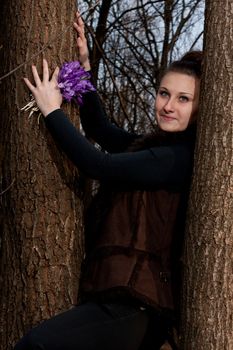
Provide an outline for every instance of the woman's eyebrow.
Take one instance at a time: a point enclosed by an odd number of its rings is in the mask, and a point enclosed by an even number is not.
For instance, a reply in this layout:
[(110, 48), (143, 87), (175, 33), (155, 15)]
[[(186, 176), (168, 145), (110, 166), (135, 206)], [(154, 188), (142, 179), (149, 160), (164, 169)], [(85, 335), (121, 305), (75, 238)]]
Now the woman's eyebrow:
[(185, 92), (179, 92), (179, 94), (187, 94), (193, 96), (195, 95), (193, 93)]

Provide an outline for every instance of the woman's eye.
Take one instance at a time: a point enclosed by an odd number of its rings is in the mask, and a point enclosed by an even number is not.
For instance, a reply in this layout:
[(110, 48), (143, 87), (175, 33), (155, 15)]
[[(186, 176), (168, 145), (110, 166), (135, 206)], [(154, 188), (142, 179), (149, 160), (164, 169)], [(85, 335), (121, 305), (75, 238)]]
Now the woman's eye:
[(181, 102), (188, 102), (189, 100), (190, 99), (186, 96), (180, 96), (179, 99)]
[(159, 92), (160, 96), (168, 96), (168, 92), (163, 90), (160, 90)]

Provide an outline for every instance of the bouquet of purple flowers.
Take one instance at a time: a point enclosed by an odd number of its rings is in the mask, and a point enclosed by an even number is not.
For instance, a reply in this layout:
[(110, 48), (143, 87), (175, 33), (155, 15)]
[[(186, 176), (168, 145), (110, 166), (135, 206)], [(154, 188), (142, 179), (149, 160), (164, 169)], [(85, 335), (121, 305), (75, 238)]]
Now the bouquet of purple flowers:
[[(73, 99), (77, 102), (78, 105), (82, 105), (83, 101), (83, 95), (88, 92), (96, 90), (92, 84), (90, 80), (91, 76), (90, 72), (85, 71), (81, 65), (79, 61), (70, 61), (72, 62), (67, 62), (63, 64), (60, 70), (58, 78), (58, 86), (64, 99), (69, 102)], [(33, 96), (32, 95), (31, 101), (24, 106), (21, 110), (28, 111), (30, 110), (29, 117), (35, 112), (39, 112), (39, 109)], [(38, 118), (39, 118), (41, 114), (40, 112)]]
[(77, 105), (82, 105), (83, 101), (83, 94), (89, 91), (96, 91), (90, 80), (91, 74), (83, 69), (79, 61), (74, 61), (72, 62), (68, 62), (63, 64), (59, 73), (58, 80), (58, 86), (60, 89), (63, 97), (66, 101), (70, 102), (72, 98), (79, 104)]

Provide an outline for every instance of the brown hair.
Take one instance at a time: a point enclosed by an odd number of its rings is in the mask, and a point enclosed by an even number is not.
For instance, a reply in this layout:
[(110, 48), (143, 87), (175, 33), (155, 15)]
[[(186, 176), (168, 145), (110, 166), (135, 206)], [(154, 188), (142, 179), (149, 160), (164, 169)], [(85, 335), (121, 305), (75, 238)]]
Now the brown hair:
[(163, 77), (166, 73), (171, 72), (175, 72), (182, 73), (196, 77), (200, 79), (202, 74), (202, 70), (203, 52), (201, 51), (189, 51), (179, 60), (172, 62), (168, 68), (166, 70), (163, 75)]

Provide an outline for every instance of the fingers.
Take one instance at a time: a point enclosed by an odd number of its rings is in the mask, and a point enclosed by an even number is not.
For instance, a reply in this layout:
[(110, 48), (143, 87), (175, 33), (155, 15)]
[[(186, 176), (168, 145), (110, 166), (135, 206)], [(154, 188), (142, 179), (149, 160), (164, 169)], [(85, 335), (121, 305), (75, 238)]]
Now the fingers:
[(80, 27), (77, 23), (74, 23), (74, 27), (78, 35), (79, 38), (80, 36), (82, 40), (85, 40), (85, 35), (84, 28)]
[(79, 37), (81, 37), (82, 40), (85, 40), (85, 28), (84, 23), (81, 17), (79, 12), (76, 12), (76, 14), (77, 22), (74, 22), (74, 27), (77, 32)]
[(32, 65), (32, 72), (36, 86), (42, 85), (41, 84), (41, 80), (38, 74), (37, 69), (35, 65)]
[(52, 76), (51, 81), (53, 81), (57, 83), (58, 79), (59, 71), (59, 67), (56, 67), (55, 71), (54, 71)]
[(27, 86), (32, 93), (34, 93), (36, 89), (34, 85), (32, 85), (28, 78), (23, 78), (24, 81)]
[(88, 51), (87, 46), (87, 42), (84, 31), (81, 28), (77, 28), (78, 37), (77, 38), (77, 46), (79, 50), (82, 49), (86, 50), (87, 51)]
[(81, 38), (85, 39), (84, 29), (85, 28), (78, 25), (78, 24), (74, 22), (74, 24), (73, 24), (76, 31), (79, 37), (83, 37)]
[(48, 81), (49, 79), (49, 71), (48, 64), (46, 59), (43, 59), (43, 81)]
[(82, 19), (81, 15), (79, 11), (77, 11), (76, 14), (76, 19), (77, 23), (79, 26), (84, 28), (84, 23)]
[[(35, 65), (32, 65), (32, 72), (35, 83), (36, 86), (35, 86), (30, 82), (28, 78), (23, 78), (25, 83), (32, 93), (35, 94), (37, 90), (37, 88), (43, 86), (47, 86), (47, 83), (49, 83), (49, 69), (48, 64), (46, 59), (43, 59), (43, 81), (42, 83)], [(59, 67), (56, 67), (56, 68), (51, 78), (51, 81), (55, 82), (56, 86), (57, 84), (59, 71)]]

